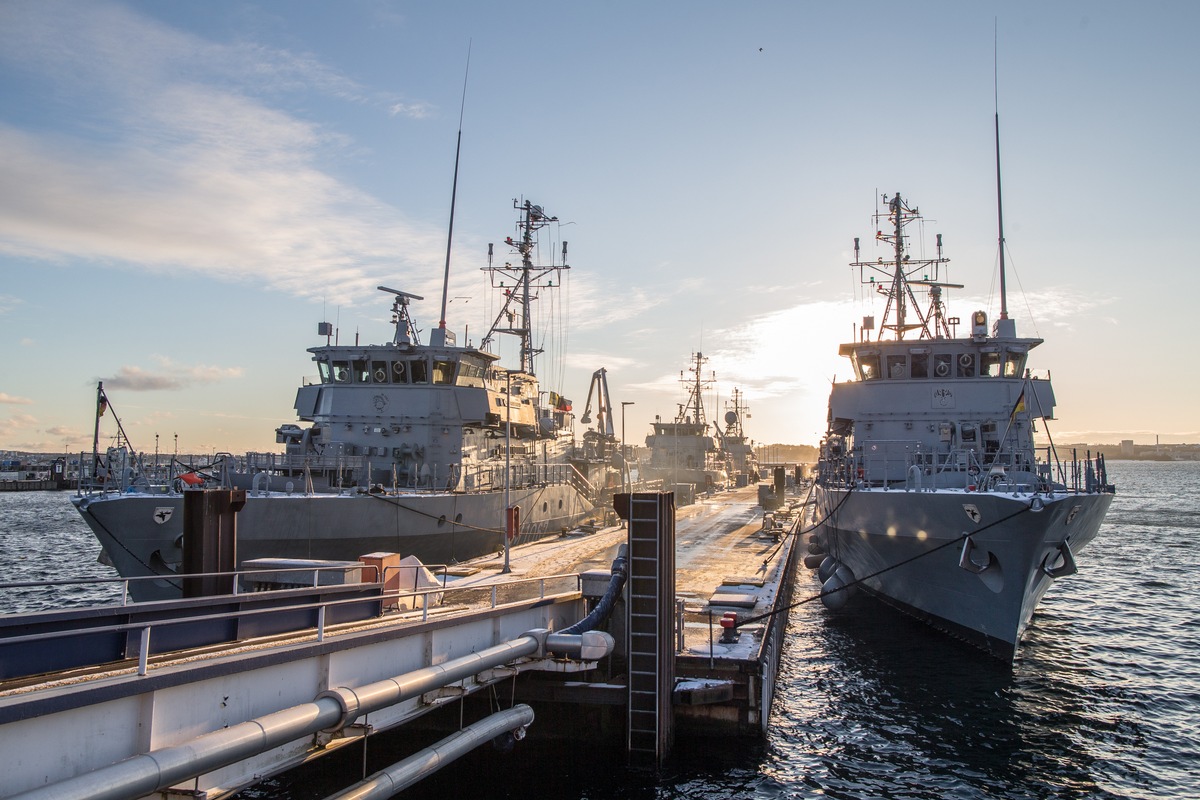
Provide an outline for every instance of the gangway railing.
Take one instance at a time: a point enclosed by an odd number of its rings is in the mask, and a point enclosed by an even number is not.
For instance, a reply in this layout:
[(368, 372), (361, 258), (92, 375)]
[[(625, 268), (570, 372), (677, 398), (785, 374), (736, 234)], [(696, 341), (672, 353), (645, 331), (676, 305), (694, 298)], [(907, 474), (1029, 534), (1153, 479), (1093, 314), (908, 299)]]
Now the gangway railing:
[[(314, 630), (317, 641), (324, 641), (332, 612), (339, 608), (374, 603), (381, 609), (373, 618), (381, 619), (387, 616), (386, 610), (399, 607), (402, 601), (409, 600), (415, 606), (420, 598), (420, 613), (405, 611), (395, 617), (415, 623), (428, 621), (432, 605), (448, 606), (447, 599), (459, 599), (468, 610), (472, 605), (461, 598), (473, 598), (475, 606), (494, 610), (534, 600), (541, 601), (577, 596), (582, 590), (582, 576), (578, 573), (561, 573), (545, 576), (505, 579), (486, 585), (456, 586), (445, 584), (425, 589), (384, 591), (381, 582), (318, 587), (314, 582), (314, 588), (351, 589), (356, 586), (380, 589), (376, 594), (268, 606), (264, 608), (243, 608), (211, 614), (198, 614), (107, 625), (68, 627), (56, 620), (56, 629), (38, 633), (0, 638), (0, 649), (25, 644), (47, 644), (73, 637), (137, 633), (138, 675), (145, 676), (149, 669), (153, 634), (175, 626), (228, 623), (261, 616), (316, 612), (316, 624), (300, 625), (276, 631), (271, 635), (293, 634)], [(286, 572), (308, 572), (318, 569), (332, 570), (375, 569), (373, 565), (299, 568), (285, 570), (257, 570), (215, 573), (200, 573), (180, 577), (209, 577)], [(196, 603), (218, 603), (236, 598), (259, 597), (295, 589), (279, 589), (256, 592), (244, 592), (190, 599)], [(149, 603), (115, 606), (122, 609), (149, 609), (167, 603), (177, 611), (177, 601), (156, 601)], [(70, 585), (70, 580), (49, 582), (24, 582), (0, 584), (0, 589), (48, 583)], [(547, 592), (553, 582), (567, 583), (571, 588), (553, 592)], [(20, 614), (23, 623), (49, 611)], [(165, 650), (155, 654), (161, 656), (178, 650)], [(82, 583), (93, 583), (97, 579), (85, 579)], [(402, 566), (397, 569), (411, 569), (415, 566)], [(20, 676), (8, 674), (6, 680)], [(95, 666), (112, 661), (99, 661)]]

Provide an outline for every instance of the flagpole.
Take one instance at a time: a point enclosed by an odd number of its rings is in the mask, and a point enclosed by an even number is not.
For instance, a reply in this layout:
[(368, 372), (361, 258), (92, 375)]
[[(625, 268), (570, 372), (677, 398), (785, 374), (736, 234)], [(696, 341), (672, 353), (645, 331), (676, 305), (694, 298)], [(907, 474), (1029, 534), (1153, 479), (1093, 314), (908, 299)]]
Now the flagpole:
[(93, 446), (93, 463), (92, 468), (94, 480), (97, 476), (99, 460), (98, 453), (98, 444), (100, 417), (103, 413), (104, 394), (102, 381), (98, 381), (94, 429)]

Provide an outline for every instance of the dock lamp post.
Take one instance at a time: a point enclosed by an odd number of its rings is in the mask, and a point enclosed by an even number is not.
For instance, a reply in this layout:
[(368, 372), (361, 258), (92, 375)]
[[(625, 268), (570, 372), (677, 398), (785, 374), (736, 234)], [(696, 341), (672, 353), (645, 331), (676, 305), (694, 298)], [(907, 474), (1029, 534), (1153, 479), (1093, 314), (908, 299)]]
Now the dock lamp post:
[(511, 466), (511, 401), (512, 395), (511, 386), (512, 370), (505, 370), (506, 388), (505, 407), (506, 411), (505, 430), (505, 471), (504, 494), (505, 516), (504, 545), (504, 557), (502, 575), (511, 573), (510, 559), (511, 537), (516, 534), (513, 528), (516, 521), (510, 502)]
[(630, 489), (629, 485), (629, 480), (630, 476), (627, 461), (627, 453), (625, 439), (625, 410), (627, 406), (635, 404), (633, 401), (621, 401), (621, 447), (623, 478), (623, 491), (628, 493)]

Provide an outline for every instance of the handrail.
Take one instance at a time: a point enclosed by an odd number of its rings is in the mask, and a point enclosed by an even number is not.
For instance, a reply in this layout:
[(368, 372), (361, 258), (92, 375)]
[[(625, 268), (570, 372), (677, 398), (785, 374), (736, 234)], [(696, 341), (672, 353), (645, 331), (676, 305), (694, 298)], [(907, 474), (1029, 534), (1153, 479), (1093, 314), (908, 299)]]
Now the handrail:
[[(140, 632), (138, 675), (147, 675), (150, 635), (151, 629), (183, 624), (231, 619), (288, 612), (317, 610), (318, 624), (295, 629), (291, 634), (315, 629), (317, 641), (324, 641), (326, 631), (325, 620), (328, 607), (382, 601), (384, 609), (390, 607), (386, 601), (420, 597), (425, 598), (432, 594), (444, 595), (491, 590), (490, 610), (519, 604), (533, 598), (525, 598), (503, 603), (498, 602), (497, 589), (528, 583), (539, 583), (537, 600), (567, 597), (582, 591), (582, 576), (578, 573), (561, 573), (553, 575), (512, 579), (493, 584), (455, 587), (449, 586), (417, 591), (382, 592), (378, 595), (282, 605), (259, 609), (248, 609), (157, 620), (150, 622), (135, 622), (93, 627), (66, 629), (12, 637), (0, 638), (0, 645), (56, 640), (79, 634), (116, 633), (134, 631)], [(546, 595), (546, 581), (574, 577), (576, 585), (574, 590)], [(421, 623), (428, 620), (429, 601), (422, 602)], [(211, 599), (251, 595), (213, 595)], [(255, 575), (272, 570), (252, 570)]]

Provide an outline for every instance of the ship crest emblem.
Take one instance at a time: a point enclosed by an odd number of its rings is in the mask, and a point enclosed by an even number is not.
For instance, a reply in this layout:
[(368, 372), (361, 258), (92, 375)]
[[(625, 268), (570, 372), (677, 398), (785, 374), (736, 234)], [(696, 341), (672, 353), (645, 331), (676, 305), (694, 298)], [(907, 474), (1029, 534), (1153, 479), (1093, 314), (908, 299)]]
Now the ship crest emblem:
[(963, 507), (965, 513), (970, 518), (972, 522), (977, 524), (982, 520), (982, 515), (977, 506), (973, 504), (964, 504)]
[(1081, 509), (1081, 505), (1074, 505), (1065, 520), (1065, 523), (1067, 525), (1071, 524), (1074, 519)]
[(380, 412), (384, 411), (388, 404), (388, 399), (386, 395), (382, 394), (377, 394), (373, 396), (373, 403), (376, 410)]
[(156, 523), (160, 525), (166, 523), (172, 518), (174, 509), (173, 507), (156, 507), (153, 516)]

